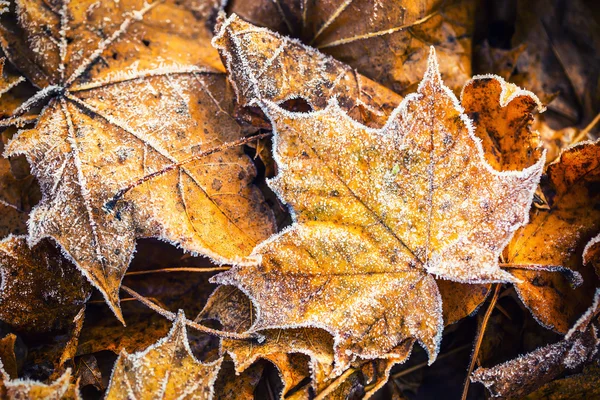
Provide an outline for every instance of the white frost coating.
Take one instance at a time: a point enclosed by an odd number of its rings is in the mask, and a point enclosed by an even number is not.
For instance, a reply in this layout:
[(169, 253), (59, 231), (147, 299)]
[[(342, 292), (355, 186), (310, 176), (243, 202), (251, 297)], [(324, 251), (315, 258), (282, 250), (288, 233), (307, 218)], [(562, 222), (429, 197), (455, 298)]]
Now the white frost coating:
[(586, 245), (583, 252), (583, 261), (584, 265), (588, 265), (592, 260), (591, 259), (592, 255), (590, 253), (594, 247), (600, 245), (600, 234), (590, 240)]
[[(8, 395), (29, 395), (31, 389), (46, 389), (51, 387), (55, 389), (55, 391), (52, 398), (61, 399), (67, 392), (69, 390), (71, 377), (71, 369), (69, 368), (58, 378), (53, 382), (49, 384), (29, 379), (10, 379), (7, 372), (4, 369), (2, 361), (0, 359), (0, 379), (5, 387)], [(76, 387), (75, 392), (77, 400), (81, 398), (79, 391)]]
[[(529, 209), (535, 189), (539, 181), (544, 163), (545, 154), (532, 166), (520, 171), (496, 171), (485, 161), (484, 152), (481, 142), (475, 135), (472, 123), (465, 114), (453, 92), (442, 84), (434, 51), (432, 47), (427, 71), (419, 87), (419, 93), (408, 95), (392, 113), (384, 127), (380, 129), (369, 128), (351, 118), (341, 108), (335, 98), (330, 99), (325, 109), (304, 113), (295, 113), (286, 111), (273, 102), (259, 97), (255, 101), (271, 121), (273, 128), (274, 158), (279, 168), (279, 174), (267, 182), (283, 202), (292, 203), (291, 211), (294, 224), (256, 247), (253, 254), (259, 261), (265, 262), (265, 252), (274, 251), (278, 260), (286, 264), (284, 275), (296, 271), (300, 273), (308, 267), (312, 273), (314, 266), (302, 265), (302, 261), (295, 259), (294, 248), (304, 249), (315, 241), (321, 246), (327, 246), (318, 241), (321, 234), (323, 238), (331, 232), (332, 242), (342, 249), (332, 248), (327, 254), (343, 253), (345, 248), (352, 249), (360, 249), (361, 244), (356, 244), (350, 232), (321, 226), (320, 222), (299, 221), (299, 213), (304, 213), (309, 207), (315, 207), (313, 199), (304, 200), (298, 193), (287, 192), (299, 184), (305, 192), (321, 187), (323, 192), (336, 188), (343, 188), (343, 185), (332, 184), (326, 187), (320, 186), (324, 179), (303, 168), (304, 164), (298, 156), (287, 157), (288, 145), (282, 138), (282, 129), (289, 129), (283, 121), (290, 120), (296, 122), (295, 127), (303, 132), (293, 132), (301, 142), (305, 141), (303, 134), (310, 138), (315, 134), (315, 140), (321, 140), (316, 146), (325, 146), (326, 138), (335, 137), (323, 151), (343, 158), (345, 163), (353, 163), (353, 153), (344, 153), (347, 143), (359, 143), (366, 136), (372, 135), (367, 144), (373, 146), (376, 151), (394, 153), (395, 149), (400, 149), (410, 155), (409, 140), (415, 140), (416, 133), (411, 136), (400, 134), (404, 132), (413, 132), (412, 126), (432, 117), (427, 114), (422, 115), (409, 110), (409, 106), (418, 101), (423, 102), (427, 100), (421, 92), (425, 90), (433, 90), (443, 99), (449, 100), (450, 105), (457, 113), (468, 137), (468, 144), (476, 155), (472, 162), (480, 166), (489, 176), (482, 178), (482, 182), (496, 179), (500, 182), (505, 182), (508, 189), (516, 191), (514, 210), (506, 214), (510, 220), (496, 222), (489, 228), (502, 233), (491, 237), (494, 244), (490, 246), (468, 241), (473, 240), (457, 228), (459, 235), (458, 245), (472, 249), (473, 253), (484, 252), (489, 266), (479, 265), (480, 270), (461, 269), (454, 273), (452, 262), (446, 260), (447, 266), (443, 264), (443, 253), (431, 254), (424, 267), (427, 272), (440, 275), (447, 279), (470, 283), (507, 282), (515, 282), (516, 278), (499, 268), (497, 258), (516, 230), (527, 222)], [(348, 342), (342, 339), (342, 335), (353, 337), (347, 328), (330, 324), (326, 313), (319, 316), (308, 314), (299, 320), (294, 318), (290, 312), (276, 309), (273, 302), (284, 292), (288, 295), (307, 290), (303, 297), (307, 300), (297, 299), (302, 303), (313, 304), (312, 296), (325, 296), (323, 302), (332, 301), (323, 290), (331, 290), (328, 286), (329, 280), (325, 281), (319, 290), (313, 293), (309, 284), (305, 287), (299, 277), (278, 278), (275, 283), (263, 288), (259, 277), (266, 273), (262, 270), (255, 272), (235, 268), (218, 276), (212, 281), (236, 286), (249, 296), (256, 308), (257, 318), (251, 330), (272, 328), (313, 327), (324, 329), (333, 335), (336, 349), (336, 362), (341, 366), (358, 356), (365, 358), (378, 358), (384, 356), (373, 349), (362, 349), (360, 354), (355, 354), (350, 350), (344, 351), (346, 357), (339, 353)], [(436, 358), (443, 325), (441, 318), (441, 298), (437, 286), (422, 288), (429, 290), (432, 298), (423, 301), (430, 313), (431, 321), (426, 322), (435, 333), (427, 337), (419, 337), (419, 329), (407, 324), (409, 337), (413, 336), (428, 350), (431, 362)], [(365, 294), (361, 301), (354, 299), (358, 294), (353, 292), (352, 300), (357, 305), (348, 311), (350, 315), (344, 320), (351, 326), (358, 321), (371, 309), (378, 310), (381, 306), (381, 300), (377, 295)], [(361, 255), (362, 265), (370, 265), (364, 259), (370, 259), (378, 251), (371, 249), (368, 241), (363, 240), (364, 249), (356, 252)], [(317, 266), (323, 269), (335, 269), (344, 263), (343, 259), (328, 258), (325, 266), (313, 257)], [(398, 282), (408, 283), (401, 280), (409, 278), (408, 270), (393, 270), (378, 272), (370, 271), (376, 274), (402, 273), (404, 278), (398, 278)], [(376, 193), (384, 192), (382, 183), (371, 179), (369, 183), (373, 186)], [(393, 199), (384, 197), (375, 202), (385, 210)], [(309, 145), (305, 145), (306, 157), (310, 159), (314, 152), (318, 160), (320, 155)], [(326, 165), (322, 174), (335, 177), (335, 174), (327, 172), (329, 168), (345, 168), (332, 163), (333, 167)], [(293, 171), (305, 171), (299, 183), (293, 180)], [(358, 176), (349, 175), (350, 183), (345, 183), (349, 189), (354, 180), (365, 179), (362, 175)], [(405, 308), (401, 295), (394, 306), (401, 310)], [(327, 212), (327, 202), (324, 197), (317, 205)], [(315, 272), (315, 279), (326, 279), (318, 276), (328, 276), (326, 272)], [(324, 136), (330, 125), (337, 135)], [(372, 285), (382, 292), (387, 286), (381, 283)], [(338, 282), (330, 286), (344, 287), (344, 283)], [(377, 172), (378, 164), (369, 171)], [(423, 279), (431, 279), (431, 275), (424, 275)], [(435, 163), (430, 161), (431, 172)], [(389, 176), (388, 172), (382, 171), (383, 176)], [(352, 132), (360, 132), (362, 136), (358, 136)], [(373, 266), (379, 262), (373, 258)], [(422, 196), (428, 196), (428, 192), (424, 191)], [(286, 243), (281, 247), (275, 247), (281, 243)], [(499, 192), (500, 199), (505, 193)], [(394, 226), (394, 230), (404, 233)], [(463, 229), (473, 229), (468, 225)], [(391, 311), (388, 307), (384, 314)], [(413, 308), (422, 308), (413, 304)], [(256, 88), (256, 81), (251, 86)], [(349, 202), (346, 207), (353, 207)], [(433, 189), (429, 189), (429, 193), (433, 193)], [(433, 204), (430, 199), (429, 208)], [(415, 265), (414, 273), (418, 270)]]
[[(151, 383), (157, 379), (155, 368), (166, 367), (165, 375), (161, 380), (162, 395), (173, 395), (173, 393), (166, 393), (170, 377), (178, 373), (177, 367), (182, 368), (181, 372), (184, 376), (175, 376), (175, 380), (181, 385), (174, 388), (182, 393), (178, 393), (181, 399), (195, 391), (208, 387), (208, 394), (207, 399), (211, 399), (214, 394), (214, 384), (217, 378), (223, 359), (220, 358), (210, 363), (203, 363), (195, 358), (189, 345), (186, 328), (186, 320), (183, 310), (179, 310), (176, 318), (168, 335), (146, 349), (137, 353), (129, 354), (124, 350), (121, 351), (111, 375), (107, 391), (108, 397), (112, 389), (118, 391), (121, 384), (126, 386), (130, 398), (134, 399), (141, 395), (147, 394), (146, 382)], [(191, 371), (182, 363), (182, 358), (190, 358), (195, 369)], [(166, 366), (162, 363), (169, 363), (176, 358), (180, 358), (177, 362)], [(178, 352), (181, 347), (185, 350), (185, 354)], [(123, 370), (124, 364), (130, 368)], [(135, 380), (131, 381), (132, 376)], [(153, 365), (156, 362), (158, 366)]]
[(588, 310), (584, 313), (567, 333), (565, 337), (566, 340), (570, 340), (576, 332), (581, 332), (586, 329), (590, 322), (593, 317), (597, 315), (600, 311), (600, 288), (598, 288), (595, 293), (592, 304)]
[(68, 92), (74, 92), (88, 90), (103, 87), (107, 85), (121, 83), (145, 78), (154, 77), (198, 73), (215, 73), (215, 71), (205, 68), (201, 68), (197, 66), (170, 64), (165, 63), (149, 70), (140, 70), (137, 68), (137, 63), (133, 63), (127, 70), (120, 70), (114, 73), (111, 73), (101, 80), (94, 81), (70, 87)]
[[(522, 96), (531, 98), (536, 103), (538, 112), (542, 113), (547, 109), (533, 92), (521, 88), (511, 83), (507, 82), (500, 76), (493, 74), (482, 74), (473, 76), (463, 87), (461, 91), (460, 98), (462, 100), (466, 88), (471, 85), (477, 80), (485, 80), (492, 79), (498, 81), (502, 88), (499, 101), (501, 107), (504, 107), (518, 97)], [(510, 89), (512, 93), (510, 96), (506, 96)]]
[(144, 7), (140, 10), (135, 10), (131, 12), (131, 17), (125, 19), (119, 28), (108, 38), (99, 43), (98, 47), (87, 59), (83, 60), (79, 66), (65, 82), (65, 86), (68, 86), (76, 80), (106, 49), (109, 45), (117, 40), (122, 35), (126, 32), (128, 28), (134, 21), (138, 21), (142, 19), (144, 15), (158, 4), (161, 2), (156, 1), (149, 4), (145, 2)]

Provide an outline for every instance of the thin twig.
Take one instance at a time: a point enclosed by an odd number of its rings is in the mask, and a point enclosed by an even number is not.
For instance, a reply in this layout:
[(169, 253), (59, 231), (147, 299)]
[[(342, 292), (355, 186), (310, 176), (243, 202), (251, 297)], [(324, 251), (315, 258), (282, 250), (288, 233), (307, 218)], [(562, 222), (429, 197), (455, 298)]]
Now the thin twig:
[[(210, 335), (225, 338), (237, 340), (257, 339), (257, 335), (221, 331), (209, 328), (194, 322), (185, 318), (185, 324), (190, 327), (197, 330)], [(123, 284), (120, 288), (148, 307), (171, 321), (175, 321), (177, 315), (153, 303), (146, 298)]]
[(589, 133), (600, 121), (600, 113), (598, 113), (594, 119), (582, 130), (580, 132), (573, 140), (570, 144), (574, 144), (587, 139), (587, 137)]
[(468, 370), (464, 386), (462, 395), (461, 400), (466, 400), (470, 383), (470, 377), (474, 368), (477, 357), (482, 341), (491, 314), (494, 309), (499, 296), (502, 285), (500, 284), (495, 284), (495, 290), (490, 302), (489, 306), (484, 316), (480, 327), (478, 331), (475, 343)]
[(108, 212), (112, 211), (118, 200), (120, 200), (128, 191), (145, 182), (189, 163), (212, 154), (218, 152), (246, 144), (250, 142), (268, 137), (272, 135), (271, 132), (249, 137), (245, 137), (236, 141), (226, 143), (220, 146), (214, 147), (199, 153), (179, 162), (171, 164), (159, 170), (144, 176), (132, 182), (128, 185), (120, 189), (103, 207)]
[(565, 279), (567, 279), (572, 287), (578, 287), (583, 283), (583, 279), (581, 275), (578, 271), (572, 270), (563, 266), (559, 265), (528, 264), (499, 263), (499, 267), (506, 269), (518, 269), (530, 271), (559, 273), (563, 275)]
[(149, 274), (158, 273), (183, 272), (195, 272), (202, 273), (206, 272), (225, 271), (229, 270), (232, 267), (209, 267), (205, 268), (189, 267), (175, 267), (173, 268), (167, 268), (151, 270), (131, 271), (126, 273), (125, 276), (129, 276)]
[(350, 366), (343, 374), (338, 377), (326, 388), (320, 393), (316, 396), (314, 400), (322, 400), (326, 398), (330, 394), (344, 381), (352, 374), (358, 370)]
[[(402, 370), (395, 374), (390, 377), (396, 379), (409, 374), (415, 371), (428, 366), (428, 362), (423, 362), (412, 367)], [(456, 348), (444, 353), (437, 357), (436, 361), (438, 361), (452, 355), (471, 347), (472, 345), (468, 344)]]

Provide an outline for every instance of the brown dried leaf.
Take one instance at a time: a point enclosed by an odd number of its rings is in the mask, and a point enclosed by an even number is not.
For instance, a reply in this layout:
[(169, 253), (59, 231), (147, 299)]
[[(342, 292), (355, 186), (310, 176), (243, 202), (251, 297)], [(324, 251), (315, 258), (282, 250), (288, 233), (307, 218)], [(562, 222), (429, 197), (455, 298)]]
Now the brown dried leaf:
[(598, 335), (598, 315), (600, 311), (600, 289), (594, 297), (594, 301), (591, 307), (570, 330), (562, 341), (538, 349), (523, 356), (491, 368), (480, 368), (473, 373), (471, 381), (482, 383), (488, 388), (493, 396), (512, 397), (521, 397), (533, 391), (557, 377), (566, 370), (576, 368), (584, 363), (592, 360), (600, 348), (600, 339)]
[(436, 281), (442, 300), (443, 321), (446, 326), (453, 324), (463, 318), (474, 314), (485, 300), (490, 293), (491, 285), (472, 284), (455, 282), (438, 278)]
[(71, 263), (64, 259), (56, 247), (48, 241), (42, 241), (31, 250), (28, 246), (25, 236), (10, 236), (0, 242), (0, 276), (2, 281), (0, 285), (0, 319), (20, 330), (40, 332), (47, 331), (64, 327), (65, 321), (70, 322), (90, 296), (91, 292), (91, 287)]
[(433, 276), (468, 283), (511, 282), (513, 278), (498, 267), (498, 256), (516, 229), (527, 221), (527, 213), (545, 159), (522, 171), (495, 171), (485, 161), (482, 149), (454, 94), (442, 84), (433, 50), (429, 67), (417, 93), (406, 98), (382, 130), (369, 129), (353, 120), (333, 101), (324, 111), (309, 113), (289, 113), (266, 99), (260, 103), (276, 129), (274, 152), (281, 171), (269, 184), (293, 210), (296, 220), (294, 225), (257, 247), (254, 253), (262, 262), (260, 266), (232, 269), (212, 279), (217, 283), (235, 285), (251, 296), (257, 308), (257, 320), (250, 330), (311, 326), (326, 329), (335, 337), (336, 360), (342, 367), (357, 356), (365, 358), (394, 357), (393, 349), (407, 338), (415, 338), (428, 350), (431, 361), (435, 360), (443, 327), (441, 298)]
[(18, 379), (11, 380), (3, 369), (2, 363), (0, 361), (0, 397), (10, 399), (46, 400), (50, 399), (71, 400), (77, 400), (81, 399), (79, 392), (78, 383), (71, 383), (71, 371), (67, 370), (60, 378), (48, 384), (45, 384), (41, 382)]
[(582, 399), (600, 398), (600, 367), (593, 364), (585, 367), (582, 373), (574, 375), (561, 379), (555, 380), (545, 385), (539, 389), (524, 398), (528, 400), (560, 400), (573, 399), (577, 398)]
[[(568, 269), (562, 273), (521, 269), (514, 269), (510, 272), (523, 282), (514, 285), (519, 297), (541, 324), (558, 332), (565, 333), (576, 320), (590, 305), (590, 300), (598, 284), (598, 278), (591, 268), (582, 267), (582, 255), (585, 244), (598, 232), (600, 224), (600, 142), (585, 142), (569, 148), (563, 151), (559, 159), (547, 167), (546, 176), (541, 186), (550, 204), (546, 209), (536, 208), (532, 210), (530, 223), (519, 230), (505, 251), (505, 258), (508, 263), (526, 266), (557, 266)], [(580, 273), (584, 283), (580, 287), (573, 288), (572, 273)]]
[(221, 365), (222, 359), (206, 364), (196, 360), (190, 349), (186, 331), (185, 318), (184, 312), (179, 312), (171, 330), (167, 336), (145, 350), (141, 352), (132, 354), (122, 351), (114, 367), (106, 396), (107, 400), (136, 398), (137, 399), (150, 399), (158, 396), (163, 399), (211, 399), (214, 392), (213, 385), (216, 379)]
[(539, 133), (543, 143), (544, 148), (547, 150), (546, 161), (548, 164), (554, 161), (559, 157), (562, 150), (570, 146), (579, 133), (579, 129), (572, 127), (567, 127), (556, 130), (550, 127), (543, 115), (537, 115), (531, 128)]
[(473, 65), (474, 73), (479, 74), (493, 74), (498, 75), (508, 81), (515, 69), (518, 57), (525, 51), (526, 45), (524, 44), (508, 50), (491, 47), (486, 39), (483, 44), (475, 47), (473, 57)]
[(532, 90), (547, 104), (549, 109), (567, 118), (573, 123), (582, 122), (586, 124), (597, 114), (600, 104), (599, 65), (597, 61), (597, 55), (600, 48), (600, 26), (595, 18), (591, 17), (591, 5), (583, 1), (574, 0), (564, 3), (563, 7), (556, 7), (554, 2), (547, 0), (519, 0), (517, 3), (515, 32), (512, 38), (513, 45), (527, 44), (527, 48), (521, 55), (517, 62), (518, 75), (513, 76), (513, 82)]
[(272, 216), (260, 192), (252, 183), (256, 170), (241, 148), (220, 152), (174, 169), (129, 191), (122, 202), (102, 208), (122, 188), (139, 178), (213, 147), (240, 138), (241, 129), (229, 114), (233, 106), (217, 51), (210, 46), (211, 32), (208, 20), (221, 6), (217, 1), (182, 3), (174, 0), (146, 2), (135, 0), (96, 3), (89, 6), (79, 2), (65, 2), (57, 6), (37, 0), (16, 7), (16, 14), (5, 14), (0, 36), (5, 52), (14, 64), (41, 89), (35, 99), (47, 103), (35, 129), (20, 132), (7, 147), (6, 155), (25, 154), (42, 187), (43, 199), (30, 216), (29, 243), (34, 244), (46, 236), (55, 239), (86, 276), (103, 294), (116, 315), (121, 318), (118, 293), (121, 280), (133, 255), (137, 237), (155, 237), (179, 245), (188, 251), (204, 254), (220, 262), (235, 262), (248, 255), (256, 244), (270, 235), (274, 229)]
[[(281, 396), (285, 396), (289, 390), (297, 386), (305, 378), (310, 377), (317, 388), (332, 377), (334, 356), (333, 355), (333, 341), (331, 335), (321, 329), (309, 328), (300, 328), (296, 329), (283, 329), (265, 330), (260, 332), (265, 338), (261, 343), (227, 339), (222, 339), (222, 349), (228, 353), (234, 361), (237, 374), (246, 370), (259, 359), (265, 359), (273, 363), (277, 368), (284, 385)], [(226, 331), (242, 332), (248, 330), (252, 325), (255, 313), (250, 299), (235, 287), (227, 286), (219, 286), (207, 302), (204, 310), (200, 313), (199, 318), (218, 320)], [(306, 356), (310, 357), (310, 362), (306, 361)]]
[(102, 374), (98, 365), (97, 359), (92, 355), (86, 355), (78, 359), (76, 372), (75, 375), (79, 381), (79, 384), (81, 388), (89, 385), (93, 385), (97, 390), (102, 391), (106, 389), (102, 381)]
[(230, 10), (257, 25), (264, 26), (300, 38), (306, 43), (348, 64), (364, 75), (402, 94), (413, 92), (426, 69), (429, 45), (438, 47), (442, 76), (452, 90), (459, 90), (471, 76), (471, 35), (473, 29), (475, 2), (470, 0), (446, 2), (435, 0), (386, 1), (356, 0), (319, 0), (308, 2), (293, 0), (281, 0), (274, 2), (263, 0), (252, 2), (252, 6), (241, 0), (231, 1)]
[(3, 367), (4, 371), (10, 379), (17, 379), (18, 376), (17, 371), (17, 362), (15, 354), (14, 349), (16, 338), (15, 334), (7, 334), (4, 338), (0, 339), (0, 363)]
[(219, 400), (255, 400), (254, 391), (263, 373), (264, 366), (260, 363), (256, 363), (237, 376), (234, 366), (232, 362), (223, 362), (220, 372), (214, 387), (215, 398)]
[(520, 170), (534, 164), (541, 158), (543, 151), (539, 133), (531, 129), (532, 115), (534, 111), (543, 112), (544, 108), (537, 97), (531, 92), (524, 90), (493, 75), (484, 75), (475, 77), (464, 86), (461, 96), (461, 104), (465, 109), (465, 113), (475, 122), (476, 134), (481, 140), (485, 153), (487, 162), (497, 170)]
[(325, 108), (329, 99), (336, 96), (341, 107), (355, 119), (368, 125), (379, 127), (383, 125), (390, 113), (400, 102), (402, 98), (388, 89), (360, 75), (346, 65), (294, 40), (265, 29), (254, 26), (242, 20), (234, 14), (222, 23), (213, 42), (221, 54), (236, 92), (238, 101), (243, 106), (254, 105), (254, 100), (265, 99), (279, 104), (291, 99), (303, 99), (315, 110)]
[(595, 268), (596, 274), (600, 279), (600, 234), (590, 240), (586, 246), (584, 250), (583, 257), (583, 263), (586, 265), (591, 265)]
[(24, 100), (8, 94), (11, 90), (21, 83), (25, 81), (25, 77), (9, 74), (5, 70), (6, 57), (0, 57), (0, 119), (10, 116), (15, 109), (19, 106), (19, 102)]

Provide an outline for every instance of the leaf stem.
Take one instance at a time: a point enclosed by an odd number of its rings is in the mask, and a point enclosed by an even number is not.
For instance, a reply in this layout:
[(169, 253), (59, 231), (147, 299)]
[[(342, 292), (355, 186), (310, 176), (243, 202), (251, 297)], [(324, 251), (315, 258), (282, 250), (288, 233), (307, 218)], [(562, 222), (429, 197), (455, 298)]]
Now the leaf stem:
[(189, 267), (175, 267), (173, 268), (167, 268), (151, 270), (144, 270), (127, 272), (124, 276), (129, 276), (149, 274), (156, 273), (184, 272), (195, 272), (202, 273), (206, 272), (225, 271), (229, 270), (232, 267), (209, 267), (205, 268)]
[(322, 400), (326, 398), (330, 394), (343, 382), (352, 374), (358, 370), (350, 366), (344, 373), (339, 376), (329, 385), (320, 393), (313, 400)]
[(474, 347), (465, 381), (462, 395), (461, 400), (466, 400), (470, 383), (470, 377), (474, 368), (477, 357), (489, 319), (498, 299), (502, 285), (500, 284), (495, 284), (495, 289), (488, 308), (484, 316), (476, 337)]
[[(186, 318), (184, 323), (188, 326), (201, 332), (214, 336), (237, 340), (257, 339), (257, 335), (221, 331), (210, 328), (207, 327), (192, 321)], [(157, 305), (127, 286), (123, 285), (120, 288), (149, 308), (171, 321), (175, 321), (177, 315)]]
[(272, 132), (266, 133), (244, 138), (205, 150), (179, 162), (168, 165), (160, 170), (154, 172), (137, 179), (119, 190), (110, 200), (106, 202), (102, 209), (110, 213), (114, 208), (116, 204), (127, 192), (145, 182), (162, 175), (170, 171), (209, 155), (218, 152), (246, 144), (250, 142), (268, 137), (272, 135)]
[(579, 287), (583, 282), (583, 278), (579, 272), (559, 265), (528, 264), (499, 263), (499, 267), (506, 269), (518, 269), (531, 271), (544, 272), (558, 273), (562, 274), (564, 278), (568, 280), (570, 285), (574, 288)]
[(594, 119), (582, 130), (580, 132), (573, 140), (571, 143), (572, 144), (578, 143), (586, 139), (591, 130), (600, 122), (600, 113), (598, 113)]

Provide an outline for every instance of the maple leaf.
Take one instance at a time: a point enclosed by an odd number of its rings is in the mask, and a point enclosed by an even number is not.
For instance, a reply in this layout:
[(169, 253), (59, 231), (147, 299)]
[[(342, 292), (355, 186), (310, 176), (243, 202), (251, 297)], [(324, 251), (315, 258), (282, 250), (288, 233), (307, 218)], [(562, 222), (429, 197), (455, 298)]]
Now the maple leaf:
[(251, 3), (241, 0), (232, 0), (229, 9), (255, 25), (264, 26), (291, 36), (300, 38), (306, 43), (348, 64), (364, 75), (388, 87), (398, 93), (404, 94), (412, 92), (425, 72), (430, 45), (438, 46), (442, 76), (452, 90), (458, 90), (471, 76), (471, 35), (473, 30), (475, 2), (471, 1), (450, 2), (434, 1), (413, 1), (327, 0), (304, 2), (292, 0), (280, 0), (276, 2), (260, 0)]
[(168, 335), (142, 352), (131, 354), (122, 351), (113, 370), (106, 396), (106, 400), (137, 398), (186, 399), (210, 399), (213, 395), (213, 385), (216, 379), (221, 365), (222, 359), (206, 364), (196, 360), (191, 351), (188, 341), (184, 313), (180, 311)]
[(210, 45), (211, 33), (208, 20), (221, 6), (216, 0), (201, 4), (180, 4), (176, 1), (155, 1), (141, 4), (129, 1), (103, 2), (88, 6), (75, 1), (49, 5), (42, 1), (19, 3), (14, 13), (5, 14), (0, 31), (0, 40), (9, 60), (41, 90), (21, 108), (41, 102), (47, 102), (35, 128), (21, 132), (8, 144), (5, 155), (25, 154), (42, 188), (42, 200), (30, 215), (29, 242), (31, 246), (47, 236), (56, 240), (87, 278), (99, 289), (118, 318), (122, 320), (118, 294), (121, 280), (133, 255), (137, 238), (156, 237), (180, 246), (189, 251), (209, 256), (219, 262), (235, 262), (250, 253), (256, 244), (270, 235), (274, 229), (272, 215), (257, 187), (251, 184), (256, 172), (250, 159), (239, 149), (230, 149), (178, 167), (136, 187), (107, 212), (103, 207), (118, 191), (137, 179), (241, 136), (241, 129), (228, 113), (233, 107), (218, 54)]
[(276, 103), (282, 103), (291, 99), (303, 99), (315, 110), (326, 108), (329, 99), (336, 97), (341, 107), (357, 120), (377, 127), (382, 126), (391, 112), (402, 100), (401, 96), (359, 74), (343, 63), (295, 40), (280, 35), (272, 31), (249, 24), (234, 14), (221, 23), (212, 43), (219, 51), (225, 63), (232, 83), (236, 91), (238, 103), (243, 106), (253, 105), (256, 98), (271, 100)]
[(62, 376), (51, 383), (47, 384), (40, 382), (30, 380), (16, 379), (10, 379), (4, 369), (0, 360), (0, 395), (2, 398), (17, 399), (42, 400), (50, 399), (73, 400), (77, 400), (81, 399), (77, 383), (71, 384), (71, 372), (69, 368)]
[[(598, 232), (600, 218), (598, 185), (600, 181), (600, 141), (581, 143), (564, 150), (556, 161), (548, 166), (541, 187), (550, 202), (546, 208), (536, 208), (532, 210), (529, 223), (518, 231), (506, 249), (504, 255), (507, 262), (524, 268), (509, 271), (522, 282), (515, 285), (518, 295), (534, 316), (543, 326), (565, 333), (583, 311), (588, 308), (595, 289), (598, 285), (598, 278), (592, 268), (582, 267), (582, 256), (584, 247)], [(553, 266), (564, 274), (540, 270), (536, 271), (540, 265)]]
[(64, 322), (73, 318), (91, 295), (91, 288), (84, 279), (76, 270), (73, 265), (64, 259), (52, 243), (43, 240), (32, 249), (28, 248), (26, 236), (10, 236), (0, 241), (0, 319), (21, 330), (30, 331), (47, 331), (61, 327)]
[(598, 315), (600, 311), (600, 288), (595, 294), (592, 306), (586, 311), (569, 331), (563, 340), (538, 349), (530, 353), (491, 368), (480, 368), (474, 372), (471, 378), (473, 382), (481, 382), (488, 388), (494, 397), (520, 397), (529, 393), (558, 376), (568, 369), (574, 369), (586, 362), (591, 361), (600, 349), (600, 339), (598, 335)]
[(367, 128), (348, 117), (334, 101), (324, 110), (311, 113), (289, 113), (268, 100), (259, 102), (275, 128), (274, 150), (280, 171), (268, 184), (292, 208), (296, 223), (257, 247), (253, 253), (262, 263), (256, 267), (234, 268), (213, 278), (214, 283), (235, 285), (251, 297), (257, 308), (257, 320), (250, 330), (286, 327), (314, 326), (327, 330), (334, 336), (337, 360), (343, 365), (354, 357), (372, 358), (400, 356), (389, 352), (404, 339), (415, 338), (427, 349), (432, 363), (437, 354), (443, 324), (441, 298), (433, 276), (468, 283), (514, 282), (515, 278), (498, 267), (498, 256), (517, 228), (527, 222), (528, 209), (544, 163), (544, 157), (524, 171), (495, 171), (486, 163), (481, 145), (453, 93), (442, 84), (433, 47), (429, 67), (417, 93), (407, 97), (381, 130)]
[[(315, 111), (325, 108), (329, 99), (337, 97), (340, 105), (353, 119), (374, 127), (381, 127), (400, 100), (399, 96), (393, 97), (385, 87), (374, 84), (360, 75), (348, 70), (348, 66), (322, 54), (314, 49), (264, 29), (256, 27), (233, 15), (222, 24), (213, 42), (221, 52), (241, 104), (246, 105), (253, 104), (260, 99), (281, 103), (289, 99), (304, 98)], [(533, 109), (542, 109), (536, 96), (500, 79), (481, 76), (472, 81), (463, 93), (467, 114), (474, 119), (477, 135), (482, 138), (487, 160), (500, 171), (505, 160), (507, 169), (525, 168), (538, 160), (542, 150), (537, 146), (540, 137), (528, 127)], [(438, 282), (443, 300), (444, 322), (451, 324), (476, 311), (489, 292), (489, 285), (482, 286), (441, 280)], [(509, 151), (519, 158), (519, 162), (508, 159)], [(506, 135), (507, 139), (498, 140), (501, 135)], [(301, 67), (297, 68), (299, 59)]]

